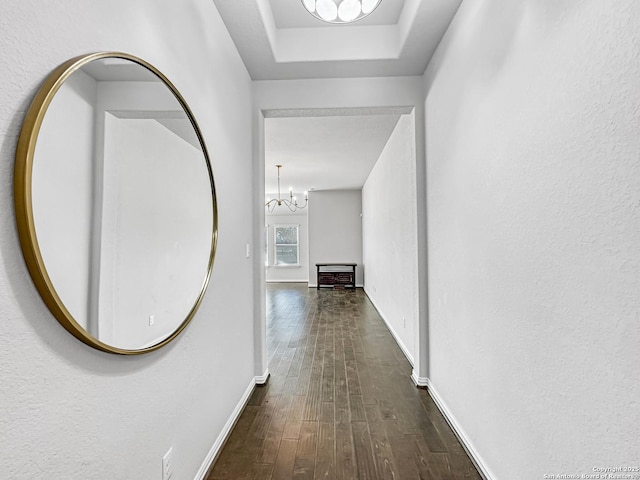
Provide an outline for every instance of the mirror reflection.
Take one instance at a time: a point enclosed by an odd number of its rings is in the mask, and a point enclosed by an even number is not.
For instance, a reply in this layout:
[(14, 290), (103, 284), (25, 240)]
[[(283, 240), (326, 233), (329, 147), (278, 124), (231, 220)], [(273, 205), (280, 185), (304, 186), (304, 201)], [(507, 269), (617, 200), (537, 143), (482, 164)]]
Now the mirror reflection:
[(200, 300), (209, 276), (215, 241), (215, 197), (208, 159), (190, 117), (167, 84), (151, 70), (129, 59), (109, 57), (91, 60), (68, 76), (49, 104), (37, 137), (32, 168), (32, 204), (35, 235), (44, 266), (57, 295), (77, 326), (102, 343), (123, 350), (144, 350), (165, 341), (189, 319)]

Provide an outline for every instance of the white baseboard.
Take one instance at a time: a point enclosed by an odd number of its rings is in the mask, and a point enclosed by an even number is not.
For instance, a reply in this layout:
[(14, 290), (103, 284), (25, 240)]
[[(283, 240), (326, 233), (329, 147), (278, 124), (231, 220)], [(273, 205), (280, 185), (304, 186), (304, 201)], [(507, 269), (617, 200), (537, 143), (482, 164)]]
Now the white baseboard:
[(204, 460), (194, 479), (195, 480), (204, 480), (211, 466), (221, 451), (232, 430), (243, 411), (256, 385), (264, 384), (268, 378), (269, 374), (268, 369), (264, 375), (254, 377), (243, 394), (240, 400), (234, 409)]
[(420, 377), (415, 369), (413, 369), (411, 376), (411, 378), (416, 386), (419, 387), (428, 387), (429, 383), (429, 381), (428, 377)]
[(262, 375), (254, 377), (255, 383), (257, 385), (264, 385), (267, 381), (270, 375), (270, 373), (268, 369), (267, 369)]
[(391, 333), (393, 337), (412, 367), (414, 367), (415, 362), (412, 355), (402, 341), (399, 336), (391, 325), (386, 318), (384, 314), (373, 299), (368, 293), (365, 288), (364, 291), (365, 293), (380, 316), (383, 320), (388, 329)]
[(469, 456), (484, 480), (495, 480), (496, 478), (492, 471), (488, 467), (478, 452), (463, 428), (459, 423), (435, 388), (430, 380), (426, 378), (427, 389), (434, 402), (452, 429), (454, 433)]

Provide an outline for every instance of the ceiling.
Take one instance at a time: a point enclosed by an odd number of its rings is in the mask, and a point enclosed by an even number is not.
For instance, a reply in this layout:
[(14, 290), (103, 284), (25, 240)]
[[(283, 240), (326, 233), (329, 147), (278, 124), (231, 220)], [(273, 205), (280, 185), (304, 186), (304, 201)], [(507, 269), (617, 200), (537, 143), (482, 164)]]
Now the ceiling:
[(300, 0), (213, 0), (253, 80), (279, 79), (422, 75), (428, 62), (457, 10), (461, 0), (384, 0), (369, 17), (349, 25), (334, 25), (323, 22), (307, 13)]
[[(448, 27), (462, 0), (384, 0), (370, 16), (352, 24), (332, 25), (316, 19), (305, 10), (300, 0), (213, 0), (253, 80), (264, 80), (422, 75), (440, 40)], [(401, 114), (409, 111), (386, 111), (306, 112), (281, 112), (281, 118), (265, 118), (265, 191), (272, 196), (277, 190), (276, 164), (281, 164), (282, 191), (286, 196), (291, 185), (298, 194), (306, 190), (347, 189), (361, 188), (387, 142)]]
[(349, 189), (358, 189), (362, 187), (399, 119), (400, 114), (381, 114), (375, 115), (326, 116), (283, 118), (265, 118), (265, 190), (273, 199), (277, 189), (277, 173), (276, 164), (282, 164), (281, 175), (281, 189), (285, 197), (290, 186), (299, 194), (306, 190)]

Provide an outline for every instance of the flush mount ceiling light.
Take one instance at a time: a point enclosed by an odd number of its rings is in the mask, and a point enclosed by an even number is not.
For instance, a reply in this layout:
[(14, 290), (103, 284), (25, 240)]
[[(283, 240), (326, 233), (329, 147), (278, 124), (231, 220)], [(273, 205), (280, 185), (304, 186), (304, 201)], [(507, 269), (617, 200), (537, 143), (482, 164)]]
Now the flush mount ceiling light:
[(301, 0), (307, 11), (317, 18), (328, 23), (339, 24), (344, 24), (357, 21), (367, 16), (374, 11), (377, 6), (381, 3), (381, 0)]
[(291, 186), (289, 189), (289, 199), (281, 198), (280, 183), (280, 169), (283, 165), (276, 164), (277, 172), (278, 195), (277, 199), (268, 199), (264, 207), (267, 207), (269, 214), (273, 212), (277, 206), (286, 206), (292, 213), (299, 209), (303, 209), (307, 206), (308, 202), (308, 193), (306, 190), (304, 193), (305, 201), (304, 205), (299, 205), (297, 202), (297, 198), (293, 194), (293, 189)]

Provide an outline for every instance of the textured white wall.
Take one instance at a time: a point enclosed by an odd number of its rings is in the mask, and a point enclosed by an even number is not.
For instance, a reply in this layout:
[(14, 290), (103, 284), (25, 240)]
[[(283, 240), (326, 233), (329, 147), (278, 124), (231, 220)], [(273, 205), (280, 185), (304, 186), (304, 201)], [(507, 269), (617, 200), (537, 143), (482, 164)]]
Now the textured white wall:
[(634, 0), (550, 2), (498, 0), (465, 1), (426, 72), (426, 87), (430, 335), (430, 375), (434, 386), (497, 479), (539, 480), (545, 475), (593, 473), (593, 467), (637, 467), (640, 462), (640, 405), (638, 398), (640, 379), (640, 122), (640, 3)]
[[(295, 214), (291, 213), (279, 215), (267, 214), (265, 216), (268, 232), (268, 249), (269, 265), (266, 271), (266, 282), (309, 282), (309, 250), (308, 227), (308, 216), (305, 214)], [(296, 267), (276, 267), (274, 264), (274, 226), (279, 225), (292, 225), (299, 225), (299, 260), (300, 266)]]
[[(178, 2), (153, 0), (94, 2), (71, 0), (60, 3), (10, 0), (1, 5), (0, 24), (0, 277), (0, 477), (15, 479), (51, 478), (86, 479), (161, 479), (161, 458), (171, 445), (174, 449), (174, 479), (193, 479), (213, 444), (254, 375), (253, 340), (253, 265), (245, 256), (245, 245), (253, 235), (251, 85), (245, 68), (211, 0), (193, 0)], [(212, 157), (220, 210), (220, 239), (212, 279), (202, 305), (192, 324), (176, 341), (158, 352), (136, 357), (120, 357), (102, 353), (79, 342), (58, 325), (36, 293), (21, 256), (13, 212), (12, 177), (17, 136), (27, 107), (39, 85), (53, 68), (69, 58), (86, 52), (118, 49), (141, 56), (165, 73), (184, 95), (199, 122)]]
[(417, 220), (416, 181), (415, 127), (413, 113), (401, 116), (385, 147), (369, 175), (362, 191), (363, 256), (366, 273), (364, 283), (367, 294), (380, 312), (413, 364), (417, 340), (418, 304)]
[(317, 286), (317, 272), (316, 263), (337, 263), (342, 262), (357, 263), (356, 272), (356, 285), (362, 286), (363, 280), (362, 249), (362, 198), (360, 190), (338, 190), (334, 191), (317, 191), (309, 192), (308, 222), (309, 228), (309, 258), (310, 286)]

